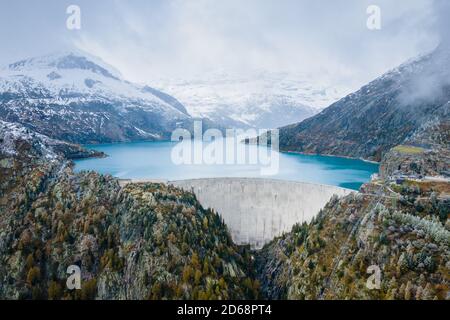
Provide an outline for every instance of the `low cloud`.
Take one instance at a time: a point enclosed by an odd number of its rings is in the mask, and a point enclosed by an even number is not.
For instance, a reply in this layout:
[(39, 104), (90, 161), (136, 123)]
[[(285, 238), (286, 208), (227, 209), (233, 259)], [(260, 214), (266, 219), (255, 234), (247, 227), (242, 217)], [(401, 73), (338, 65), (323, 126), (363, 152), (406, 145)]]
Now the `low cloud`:
[[(99, 56), (116, 67), (130, 80), (152, 84), (153, 79), (169, 77), (205, 77), (212, 71), (221, 70), (228, 73), (252, 74), (254, 70), (284, 71), (309, 74), (317, 80), (326, 79), (338, 85), (355, 89), (406, 60), (430, 49), (437, 45), (438, 35), (442, 38), (447, 30), (448, 0), (349, 0), (345, 1), (253, 0), (212, 1), (208, 0), (138, 0), (132, 1), (44, 0), (37, 3), (21, 0), (7, 3), (0, 3), (0, 35), (5, 43), (0, 54), (0, 62), (7, 63), (24, 57), (44, 54), (51, 50), (73, 46)], [(72, 33), (65, 28), (65, 8), (70, 4), (78, 4), (82, 11), (82, 30)], [(382, 17), (382, 29), (378, 31), (368, 30), (366, 26), (367, 15), (366, 10), (370, 4), (380, 5)]]
[[(399, 97), (400, 104), (406, 107), (415, 104), (425, 104), (439, 101), (447, 96), (450, 89), (450, 19), (448, 19), (450, 12), (450, 1), (444, 0), (434, 0), (433, 5), (432, 25), (439, 39), (439, 43), (436, 49), (432, 51), (429, 55), (424, 57), (425, 61), (422, 65), (422, 69), (411, 78), (403, 89)], [(447, 101), (440, 101), (445, 103)]]

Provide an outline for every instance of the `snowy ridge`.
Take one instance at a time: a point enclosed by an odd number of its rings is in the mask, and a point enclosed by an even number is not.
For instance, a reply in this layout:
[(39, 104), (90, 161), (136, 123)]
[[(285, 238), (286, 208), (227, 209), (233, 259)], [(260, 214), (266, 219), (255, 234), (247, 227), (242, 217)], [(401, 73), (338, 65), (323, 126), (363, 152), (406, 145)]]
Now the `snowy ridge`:
[(306, 75), (257, 71), (253, 74), (245, 76), (220, 72), (213, 73), (206, 77), (195, 77), (191, 79), (155, 79), (153, 85), (177, 97), (192, 116), (206, 118), (224, 125), (233, 125), (245, 127), (274, 128), (298, 122), (315, 114), (325, 107), (349, 93), (346, 88), (334, 87), (328, 84), (314, 82), (310, 76)]
[(36, 131), (54, 138), (79, 143), (87, 143), (164, 139), (179, 125), (188, 126), (192, 119), (182, 104), (174, 98), (150, 87), (136, 84), (126, 81), (119, 72), (99, 59), (86, 54), (69, 52), (22, 60), (11, 64), (0, 70), (0, 119), (12, 122), (18, 122)]
[(446, 138), (444, 131), (449, 129), (444, 123), (448, 121), (450, 94), (450, 49), (438, 46), (433, 52), (411, 60), (388, 72), (367, 84), (357, 91), (343, 98), (330, 106), (317, 115), (299, 123), (285, 127), (280, 130), (280, 146), (282, 150), (319, 154), (329, 154), (362, 158), (375, 161), (380, 161), (384, 155), (393, 147), (406, 142), (417, 133), (421, 131), (421, 127), (429, 122), (437, 127), (432, 134)]
[(162, 112), (169, 116), (186, 117), (183, 113), (140, 86), (123, 80), (119, 72), (112, 68), (107, 69), (102, 65), (93, 62), (84, 56), (77, 55), (73, 53), (65, 53), (24, 60), (11, 64), (2, 70), (0, 78), (0, 92), (26, 97), (32, 90), (41, 95), (41, 99), (34, 99), (37, 104), (47, 103), (72, 104), (74, 95), (78, 99), (122, 102), (122, 108), (139, 106), (154, 111)]
[(59, 141), (51, 139), (41, 134), (33, 132), (21, 125), (16, 123), (11, 123), (0, 120), (0, 154), (8, 155), (13, 156), (18, 155), (18, 151), (16, 147), (16, 141), (23, 141), (34, 142), (45, 159), (50, 160), (55, 160), (58, 156), (50, 146), (59, 143), (64, 143)]

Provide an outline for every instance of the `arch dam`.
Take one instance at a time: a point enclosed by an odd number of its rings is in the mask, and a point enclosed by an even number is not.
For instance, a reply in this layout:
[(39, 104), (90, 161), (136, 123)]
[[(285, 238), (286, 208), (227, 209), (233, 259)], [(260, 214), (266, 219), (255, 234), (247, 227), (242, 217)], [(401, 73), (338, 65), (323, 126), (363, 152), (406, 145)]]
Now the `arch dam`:
[(194, 193), (205, 208), (211, 208), (220, 214), (230, 230), (234, 242), (240, 245), (248, 244), (255, 249), (259, 249), (276, 237), (291, 230), (292, 226), (297, 223), (308, 222), (323, 208), (333, 195), (344, 196), (356, 191), (333, 186), (300, 182), (267, 179), (249, 178), (208, 178), (188, 180), (171, 181), (167, 183)]

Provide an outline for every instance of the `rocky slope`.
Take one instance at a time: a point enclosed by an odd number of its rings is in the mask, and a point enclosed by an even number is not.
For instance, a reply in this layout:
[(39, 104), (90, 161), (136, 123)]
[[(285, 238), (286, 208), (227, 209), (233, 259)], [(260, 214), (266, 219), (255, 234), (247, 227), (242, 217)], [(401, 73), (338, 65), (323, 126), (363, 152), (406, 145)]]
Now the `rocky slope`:
[[(362, 187), (359, 194), (351, 195), (341, 199), (335, 198), (327, 204), (311, 224), (296, 225), (289, 233), (267, 245), (258, 255), (257, 261), (259, 278), (264, 296), (274, 299), (404, 299), (408, 300), (435, 299), (450, 299), (450, 186), (448, 175), (450, 160), (448, 140), (443, 140), (441, 123), (437, 126), (427, 126), (408, 141), (417, 144), (422, 143), (422, 147), (411, 145), (399, 145), (392, 149), (383, 159), (380, 169), (380, 176)], [(380, 285), (374, 288), (368, 271), (380, 270)]]
[[(280, 147), (285, 150), (366, 158), (381, 161), (380, 174), (369, 183), (364, 185), (358, 194), (332, 199), (310, 224), (297, 225), (290, 232), (266, 245), (257, 255), (258, 274), (264, 296), (273, 299), (450, 299), (450, 176), (449, 171), (450, 159), (449, 137), (450, 133), (450, 56), (448, 47), (441, 46), (434, 52), (403, 65), (332, 105), (319, 114), (298, 124), (282, 128), (280, 132)], [(379, 276), (379, 282), (373, 281), (376, 277), (370, 275), (375, 271)]]
[(20, 123), (35, 131), (53, 138), (79, 143), (92, 143), (118, 141), (167, 139), (176, 127), (191, 127), (192, 119), (182, 104), (172, 97), (155, 89), (127, 82), (115, 69), (96, 58), (83, 53), (70, 52), (23, 60), (12, 64), (0, 70), (0, 120)]
[[(54, 140), (15, 125), (2, 123), (0, 150), (0, 299), (237, 299), (258, 297), (259, 290), (258, 283), (252, 278), (250, 252), (234, 245), (226, 228), (217, 214), (200, 206), (194, 195), (162, 184), (149, 184), (120, 186), (114, 178), (93, 173), (74, 174), (64, 154), (53, 149)], [(69, 291), (66, 286), (67, 267), (74, 264), (81, 267), (82, 289)]]
[(389, 72), (353, 93), (328, 107), (319, 114), (300, 123), (281, 128), (280, 135), (280, 148), (283, 150), (357, 157), (378, 161), (393, 147), (403, 143), (423, 127), (433, 125), (443, 119), (449, 119), (450, 96), (450, 51), (448, 46), (441, 46), (432, 53), (409, 62)]
[(13, 160), (14, 156), (23, 159), (36, 160), (41, 159), (53, 161), (62, 158), (71, 159), (75, 159), (97, 157), (101, 157), (106, 156), (101, 152), (85, 149), (78, 145), (50, 138), (44, 135), (35, 132), (27, 128), (20, 124), (7, 122), (0, 120), (0, 153), (5, 163), (9, 159)]
[[(449, 200), (448, 196), (450, 191), (448, 185), (407, 182), (396, 186), (397, 193), (385, 192), (383, 198), (373, 196), (369, 193), (349, 196), (331, 201), (310, 225), (301, 225), (294, 227), (292, 231), (264, 248), (258, 255), (259, 273), (264, 295), (272, 299), (418, 299), (449, 299), (450, 277), (450, 233), (448, 220)], [(380, 270), (380, 287), (374, 289), (366, 284), (371, 281), (368, 271), (371, 265)]]

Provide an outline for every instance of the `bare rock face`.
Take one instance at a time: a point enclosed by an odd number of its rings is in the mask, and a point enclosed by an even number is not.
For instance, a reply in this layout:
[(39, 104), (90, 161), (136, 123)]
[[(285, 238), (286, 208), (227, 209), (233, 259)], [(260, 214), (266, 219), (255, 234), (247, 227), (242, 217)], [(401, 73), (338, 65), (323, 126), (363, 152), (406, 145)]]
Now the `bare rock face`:
[(64, 158), (69, 159), (76, 159), (94, 157), (104, 157), (104, 153), (86, 149), (76, 144), (65, 142), (60, 140), (52, 139), (44, 135), (35, 132), (20, 124), (16, 123), (7, 122), (0, 120), (0, 155), (5, 158), (10, 157), (16, 157), (22, 159), (28, 158), (36, 161), (40, 159), (55, 160)]
[(421, 128), (413, 135), (407, 139), (403, 145), (396, 146), (387, 153), (382, 162), (380, 168), (380, 172), (381, 176), (386, 178), (401, 175), (412, 176), (416, 177), (437, 176), (444, 178), (450, 177), (450, 150), (449, 146), (450, 136), (450, 107), (440, 117), (431, 120), (423, 124)]
[(425, 149), (418, 147), (407, 145), (402, 145), (392, 149), (392, 150), (387, 153), (382, 162), (380, 168), (380, 174), (386, 178), (395, 178), (395, 176), (407, 176), (420, 178), (437, 176), (446, 177), (450, 177), (449, 165), (450, 163), (450, 153), (448, 149), (438, 149), (434, 150), (430, 149)]

